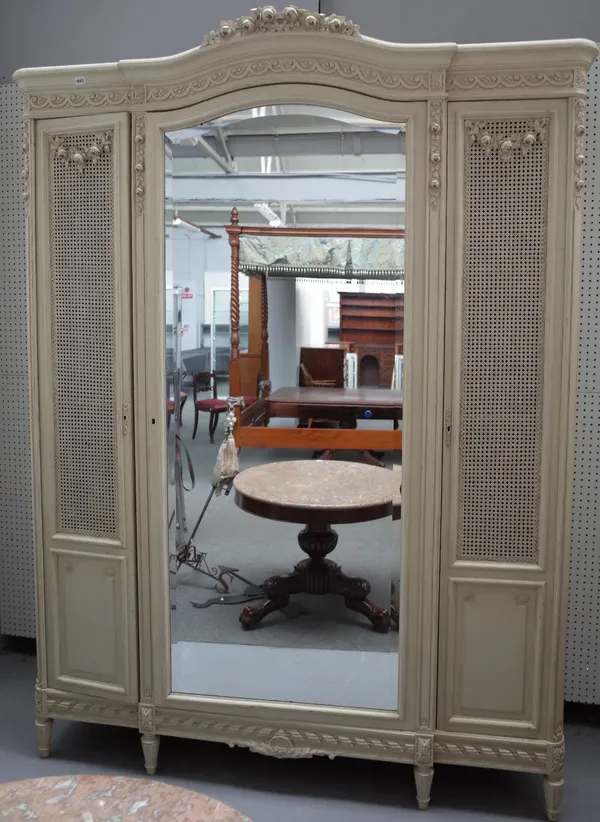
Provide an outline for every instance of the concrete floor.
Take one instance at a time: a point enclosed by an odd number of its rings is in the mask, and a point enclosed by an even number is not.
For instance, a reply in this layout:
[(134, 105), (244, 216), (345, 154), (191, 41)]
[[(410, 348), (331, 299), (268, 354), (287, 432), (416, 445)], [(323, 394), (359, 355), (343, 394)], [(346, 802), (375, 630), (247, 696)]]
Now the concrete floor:
[[(443, 766), (436, 766), (430, 809), (424, 814), (415, 808), (412, 767), (347, 759), (275, 760), (223, 745), (164, 737), (161, 742), (157, 779), (211, 795), (248, 815), (255, 822), (407, 822), (451, 822), (461, 820), (544, 820), (541, 778), (529, 775)], [(37, 756), (34, 723), (35, 650), (32, 642), (13, 640), (0, 649), (0, 782), (41, 776), (89, 773), (106, 773), (143, 777), (144, 773), (139, 735), (135, 730), (72, 722), (55, 722), (52, 757), (44, 761)], [(597, 711), (575, 707), (568, 710), (566, 791), (562, 822), (597, 822), (600, 816), (600, 723)]]

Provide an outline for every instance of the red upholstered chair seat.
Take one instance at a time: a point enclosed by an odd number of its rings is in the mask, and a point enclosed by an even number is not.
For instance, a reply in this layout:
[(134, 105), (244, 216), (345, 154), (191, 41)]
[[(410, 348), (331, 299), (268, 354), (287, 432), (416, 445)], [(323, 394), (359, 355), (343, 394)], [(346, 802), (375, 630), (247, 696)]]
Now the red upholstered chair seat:
[[(175, 400), (167, 400), (166, 404), (167, 406), (167, 427), (169, 427), (171, 418), (175, 411)], [(184, 391), (180, 391), (180, 421), (183, 408), (187, 399), (187, 393)]]
[(243, 398), (245, 407), (248, 407), (256, 403), (258, 397), (254, 396), (244, 396)]
[(227, 401), (222, 399), (208, 398), (204, 399), (197, 399), (195, 403), (195, 407), (199, 409), (204, 409), (211, 410), (216, 412), (227, 411)]

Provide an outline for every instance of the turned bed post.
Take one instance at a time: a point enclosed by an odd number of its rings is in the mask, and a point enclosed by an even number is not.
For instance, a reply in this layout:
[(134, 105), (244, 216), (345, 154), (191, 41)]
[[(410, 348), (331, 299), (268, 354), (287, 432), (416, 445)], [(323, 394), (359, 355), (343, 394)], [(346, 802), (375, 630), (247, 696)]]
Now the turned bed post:
[(269, 380), (270, 376), (269, 367), (269, 345), (268, 322), (268, 296), (267, 275), (263, 274), (261, 278), (261, 371), (263, 380)]
[[(229, 242), (231, 249), (231, 280), (230, 303), (230, 329), (231, 335), (230, 339), (231, 345), (229, 367), (229, 396), (238, 397), (242, 396), (241, 386), (240, 359), (239, 346), (240, 342), (239, 333), (240, 311), (239, 278), (239, 237), (240, 231), (238, 210), (234, 207), (231, 213), (231, 224), (226, 229), (229, 236)], [(236, 416), (236, 428), (239, 423), (240, 413), (240, 407), (236, 406), (235, 410)]]

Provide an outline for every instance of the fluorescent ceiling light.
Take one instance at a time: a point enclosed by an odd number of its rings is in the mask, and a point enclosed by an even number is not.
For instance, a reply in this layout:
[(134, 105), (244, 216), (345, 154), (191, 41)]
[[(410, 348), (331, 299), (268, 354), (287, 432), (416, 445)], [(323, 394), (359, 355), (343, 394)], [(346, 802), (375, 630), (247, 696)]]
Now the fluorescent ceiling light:
[(280, 218), (267, 203), (255, 203), (254, 206), (269, 223), (270, 227), (277, 227), (281, 226), (282, 222)]

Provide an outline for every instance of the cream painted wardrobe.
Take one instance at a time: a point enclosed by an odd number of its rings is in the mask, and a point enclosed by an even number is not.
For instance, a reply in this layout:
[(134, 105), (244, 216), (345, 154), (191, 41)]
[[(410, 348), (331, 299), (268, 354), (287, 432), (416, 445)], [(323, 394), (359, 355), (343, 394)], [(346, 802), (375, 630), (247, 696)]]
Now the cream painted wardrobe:
[[(265, 6), (208, 34), (201, 47), (170, 58), (16, 72), (25, 105), (24, 181), (27, 204), (33, 472), (35, 495), (38, 642), (37, 725), (40, 754), (47, 757), (54, 717), (139, 728), (148, 773), (155, 773), (160, 735), (177, 735), (220, 741), (277, 757), (352, 756), (414, 764), (419, 807), (427, 808), (435, 762), (543, 773), (548, 819), (557, 820), (564, 786), (563, 665), (568, 580), (586, 73), (598, 50), (587, 40), (478, 46), (390, 44), (367, 38), (351, 21), (288, 7), (281, 12)], [(406, 395), (403, 506), (404, 576), (397, 711), (343, 709), (178, 693), (171, 690), (164, 439), (164, 338), (153, 329), (164, 325), (164, 133), (272, 101), (329, 106), (407, 125)]]

